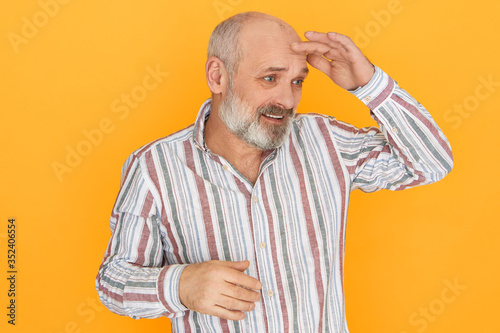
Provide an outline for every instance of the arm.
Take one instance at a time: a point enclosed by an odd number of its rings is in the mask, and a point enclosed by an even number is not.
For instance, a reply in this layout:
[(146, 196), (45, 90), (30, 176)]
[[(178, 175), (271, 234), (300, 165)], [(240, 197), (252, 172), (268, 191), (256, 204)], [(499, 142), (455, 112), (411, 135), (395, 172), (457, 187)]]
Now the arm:
[(136, 318), (152, 318), (163, 316), (171, 318), (182, 315), (186, 309), (178, 299), (178, 282), (184, 265), (164, 265), (163, 245), (160, 233), (158, 209), (158, 203), (144, 175), (138, 158), (133, 155), (125, 162), (121, 188), (114, 206), (110, 222), (112, 234), (96, 279), (96, 287), (102, 303), (110, 310), (115, 313)]
[(451, 149), (445, 136), (425, 108), (421, 105), (384, 72), (376, 67), (376, 72), (368, 84), (351, 92), (370, 108), (372, 117), (377, 121), (379, 128), (371, 127), (360, 129), (356, 129), (348, 134), (352, 136), (352, 142), (342, 153), (347, 165), (351, 165), (352, 189), (359, 188), (367, 193), (381, 189), (399, 190), (438, 181), (451, 171), (453, 164)]
[(262, 286), (259, 281), (243, 273), (248, 268), (249, 262), (210, 261), (191, 265), (166, 262), (164, 245), (168, 243), (161, 234), (166, 234), (161, 223), (162, 204), (160, 196), (146, 170), (144, 159), (140, 159), (133, 155), (125, 162), (126, 172), (122, 173), (123, 179), (111, 218), (111, 226), (112, 236), (110, 240), (96, 280), (96, 287), (102, 303), (113, 312), (135, 318), (152, 318), (163, 316), (171, 318), (181, 316), (189, 309), (227, 319), (236, 320), (245, 318), (243, 311), (252, 311), (255, 307), (254, 302), (260, 300), (260, 293), (249, 289), (259, 290)]
[(358, 129), (350, 125), (331, 121), (337, 132), (337, 143), (351, 175), (352, 189), (360, 188), (364, 191), (369, 192), (384, 188), (395, 190), (434, 182), (444, 177), (451, 169), (453, 164), (451, 150), (445, 137), (428, 112), (390, 77), (372, 64), (368, 60), (348, 37), (334, 33), (315, 33), (307, 32), (308, 41), (292, 45), (292, 49), (297, 52), (306, 52), (309, 64), (327, 74), (339, 87), (349, 90), (369, 107), (372, 112), (372, 116), (378, 123), (380, 128), (373, 127)]

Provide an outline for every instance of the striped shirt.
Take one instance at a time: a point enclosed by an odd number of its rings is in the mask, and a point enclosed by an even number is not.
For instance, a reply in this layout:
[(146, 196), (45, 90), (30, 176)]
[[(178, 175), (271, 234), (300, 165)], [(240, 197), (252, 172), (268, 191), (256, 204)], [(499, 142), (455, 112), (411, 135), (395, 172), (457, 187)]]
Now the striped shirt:
[[(185, 129), (144, 146), (129, 157), (122, 170), (122, 184), (111, 215), (111, 237), (95, 283), (101, 300), (112, 312), (137, 318), (152, 318), (163, 316), (171, 318), (173, 332), (348, 332), (345, 313), (343, 279), (345, 228), (350, 192), (356, 188), (369, 193), (382, 189), (399, 190), (434, 182), (444, 177), (452, 168), (452, 155), (448, 141), (425, 109), (385, 73), (376, 67), (375, 74), (368, 84), (351, 92), (368, 106), (379, 127), (357, 128), (328, 116), (316, 114), (296, 114), (288, 140), (280, 148), (270, 151), (261, 164), (258, 178), (254, 186), (223, 158), (214, 154), (205, 146), (204, 125), (211, 109), (211, 101), (207, 100), (202, 106), (195, 123)], [(230, 261), (250, 260), (250, 268), (245, 272), (263, 282), (262, 299), (243, 321), (230, 321), (188, 310), (179, 300), (178, 289), (180, 275), (186, 265), (215, 259)]]

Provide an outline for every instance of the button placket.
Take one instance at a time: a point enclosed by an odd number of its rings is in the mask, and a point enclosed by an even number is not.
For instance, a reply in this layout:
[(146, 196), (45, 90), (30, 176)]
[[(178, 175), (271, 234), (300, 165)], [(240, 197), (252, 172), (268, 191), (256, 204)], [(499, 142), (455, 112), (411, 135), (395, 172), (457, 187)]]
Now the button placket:
[(268, 248), (268, 242), (269, 232), (266, 221), (267, 216), (265, 209), (262, 204), (262, 196), (259, 191), (260, 187), (258, 183), (254, 186), (251, 196), (252, 205), (252, 214), (254, 218), (254, 233), (256, 256), (259, 267), (261, 282), (263, 285), (262, 294), (268, 302), (276, 302), (273, 298), (274, 292), (272, 288), (274, 287), (274, 279), (273, 275), (272, 259), (267, 250)]

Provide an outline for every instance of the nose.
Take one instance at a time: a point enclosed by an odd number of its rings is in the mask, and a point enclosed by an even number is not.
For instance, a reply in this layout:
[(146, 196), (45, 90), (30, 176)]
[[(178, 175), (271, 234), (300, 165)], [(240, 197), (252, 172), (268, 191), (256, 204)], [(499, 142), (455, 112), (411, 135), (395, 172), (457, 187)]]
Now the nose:
[[(277, 87), (276, 95), (275, 104), (285, 109), (291, 109), (295, 107), (295, 102), (296, 94), (299, 92), (295, 92), (292, 87), (286, 84), (284, 84)], [(300, 94), (298, 97), (300, 98)]]

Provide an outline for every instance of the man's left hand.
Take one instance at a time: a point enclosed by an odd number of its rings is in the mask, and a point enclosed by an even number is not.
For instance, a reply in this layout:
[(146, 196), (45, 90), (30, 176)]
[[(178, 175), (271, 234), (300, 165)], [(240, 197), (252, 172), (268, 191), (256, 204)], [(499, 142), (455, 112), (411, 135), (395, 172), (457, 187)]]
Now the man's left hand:
[(348, 90), (352, 90), (365, 85), (369, 82), (375, 72), (374, 67), (349, 37), (338, 33), (305, 32), (305, 36), (309, 41), (298, 42), (291, 45), (292, 50), (298, 53), (307, 53), (307, 62), (327, 75), (339, 86)]

